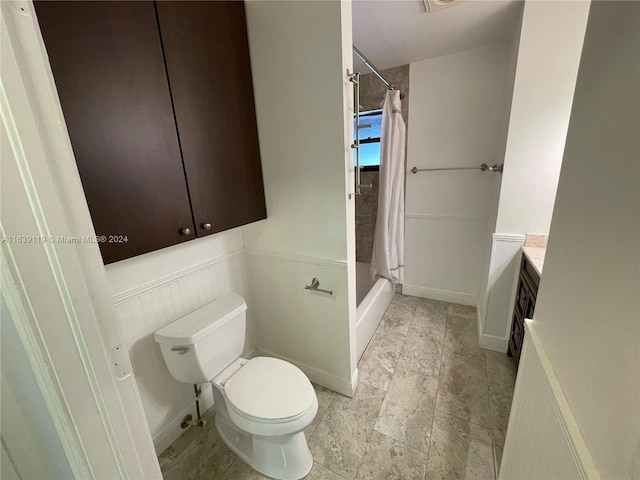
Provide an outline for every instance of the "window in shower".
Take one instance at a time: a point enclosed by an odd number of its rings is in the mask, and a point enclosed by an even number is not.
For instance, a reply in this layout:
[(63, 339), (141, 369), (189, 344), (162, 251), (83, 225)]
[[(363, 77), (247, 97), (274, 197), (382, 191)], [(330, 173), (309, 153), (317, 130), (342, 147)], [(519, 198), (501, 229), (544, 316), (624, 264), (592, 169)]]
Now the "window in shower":
[(379, 170), (380, 158), (380, 139), (381, 131), (382, 109), (367, 111), (360, 113), (360, 127), (359, 131), (360, 143), (360, 164), (363, 171), (375, 171)]

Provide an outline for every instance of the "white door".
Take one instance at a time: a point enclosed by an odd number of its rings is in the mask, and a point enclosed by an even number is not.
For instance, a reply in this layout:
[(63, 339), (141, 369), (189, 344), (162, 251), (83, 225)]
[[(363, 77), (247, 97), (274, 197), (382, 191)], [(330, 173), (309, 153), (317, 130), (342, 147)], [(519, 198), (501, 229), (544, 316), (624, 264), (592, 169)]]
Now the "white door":
[[(7, 360), (1, 367), (7, 378), (31, 374), (42, 411), (37, 415), (27, 415), (35, 407), (15, 401), (17, 413), (3, 421), (2, 443), (3, 465), (11, 465), (22, 479), (30, 477), (30, 457), (42, 455), (41, 468), (51, 467), (50, 477), (60, 476), (68, 468), (75, 478), (162, 478), (129, 360), (123, 350), (121, 337), (105, 279), (98, 245), (87, 240), (94, 233), (44, 47), (31, 1), (1, 1), (0, 6), (0, 39), (1, 49), (0, 110), (2, 122), (0, 144), (0, 218), (2, 290), (6, 313), (2, 318), (3, 330), (14, 333), (18, 361)], [(43, 428), (41, 434), (58, 439), (45, 448), (12, 434), (18, 421), (27, 429)], [(3, 374), (3, 388), (8, 385), (20, 400), (20, 388), (6, 384)], [(62, 450), (67, 461), (58, 457)]]

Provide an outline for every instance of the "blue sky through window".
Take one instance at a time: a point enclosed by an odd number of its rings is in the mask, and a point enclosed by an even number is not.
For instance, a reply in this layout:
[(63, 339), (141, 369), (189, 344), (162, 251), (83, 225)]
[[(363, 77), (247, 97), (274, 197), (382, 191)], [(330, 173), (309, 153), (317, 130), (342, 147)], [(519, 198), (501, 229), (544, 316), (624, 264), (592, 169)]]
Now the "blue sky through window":
[(380, 141), (374, 143), (360, 144), (360, 167), (375, 166), (379, 166), (380, 162)]
[(380, 158), (380, 138), (382, 114), (382, 110), (374, 110), (360, 113), (360, 163), (361, 167), (379, 166)]

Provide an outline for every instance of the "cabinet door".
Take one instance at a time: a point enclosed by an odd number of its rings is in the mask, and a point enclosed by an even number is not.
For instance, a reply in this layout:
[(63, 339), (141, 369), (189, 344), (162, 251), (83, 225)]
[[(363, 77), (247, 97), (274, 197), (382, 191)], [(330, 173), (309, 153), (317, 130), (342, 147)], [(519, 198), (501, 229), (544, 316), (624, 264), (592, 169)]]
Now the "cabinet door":
[[(158, 17), (186, 174), (198, 236), (214, 233), (265, 218), (266, 214), (260, 159), (244, 8), (243, 1), (211, 2), (180, 2), (162, 1), (157, 3)], [(208, 229), (204, 228), (205, 223), (212, 226)]]
[(180, 230), (187, 227), (193, 232), (193, 223), (174, 119), (153, 1), (118, 2), (42, 1), (36, 3), (36, 11), (52, 68), (70, 138), (97, 235), (121, 235), (127, 237), (127, 243), (101, 243), (100, 247), (105, 264), (175, 244), (193, 238), (193, 234), (181, 235)]

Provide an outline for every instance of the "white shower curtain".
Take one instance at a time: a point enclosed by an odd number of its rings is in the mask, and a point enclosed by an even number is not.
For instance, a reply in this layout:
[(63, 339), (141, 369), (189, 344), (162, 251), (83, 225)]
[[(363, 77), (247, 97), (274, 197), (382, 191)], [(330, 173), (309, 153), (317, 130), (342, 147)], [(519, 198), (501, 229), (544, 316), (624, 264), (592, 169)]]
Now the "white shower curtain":
[(400, 91), (387, 91), (382, 114), (378, 203), (377, 218), (375, 232), (371, 265), (373, 275), (387, 278), (395, 283), (403, 283), (404, 257), (404, 197), (405, 163), (405, 135), (406, 127), (401, 114)]

